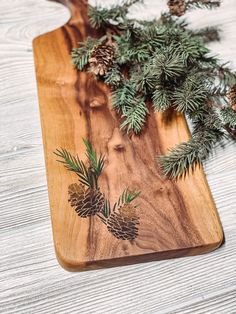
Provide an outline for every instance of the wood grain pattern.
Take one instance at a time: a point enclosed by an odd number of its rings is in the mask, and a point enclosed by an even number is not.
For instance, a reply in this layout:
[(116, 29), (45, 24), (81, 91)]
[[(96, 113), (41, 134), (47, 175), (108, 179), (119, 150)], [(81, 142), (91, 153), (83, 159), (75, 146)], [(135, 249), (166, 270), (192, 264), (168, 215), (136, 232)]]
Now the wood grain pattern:
[[(150, 114), (145, 129), (140, 136), (126, 135), (119, 130), (119, 120), (112, 108), (109, 98), (109, 90), (101, 83), (95, 82), (89, 74), (75, 72), (71, 64), (70, 57), (71, 49), (93, 32), (88, 25), (87, 10), (87, 1), (79, 0), (59, 1), (70, 7), (72, 17), (66, 25), (52, 32), (42, 35), (34, 40), (34, 49), (45, 153), (55, 248), (59, 262), (67, 269), (74, 270), (119, 265), (208, 252), (219, 246), (224, 238), (216, 209), (201, 167), (185, 179), (176, 183), (161, 176), (161, 172), (155, 161), (155, 156), (166, 153), (168, 149), (189, 138), (188, 127), (182, 115), (169, 111), (163, 114), (154, 114), (150, 107)], [(106, 166), (100, 181), (101, 189), (113, 204), (126, 187), (141, 191), (139, 214), (140, 219), (139, 236), (133, 241), (117, 240), (96, 217), (80, 219), (70, 207), (67, 194), (68, 186), (76, 181), (76, 176), (66, 171), (55, 159), (53, 152), (60, 146), (74, 153), (84, 154), (82, 138), (87, 138), (98, 152), (106, 155)]]
[[(74, 273), (64, 271), (58, 264), (54, 254), (51, 230), (41, 132), (38, 109), (38, 102), (31, 42), (34, 37), (63, 25), (69, 18), (69, 13), (65, 6), (44, 0), (1, 0), (0, 5), (0, 122), (0, 138), (1, 142), (0, 157), (0, 312), (4, 314), (54, 313), (61, 314), (87, 313), (106, 314), (128, 313), (141, 314), (193, 313), (198, 314), (234, 314), (236, 310), (236, 230), (235, 226), (236, 212), (235, 200), (236, 180), (235, 154), (236, 146), (232, 143), (224, 148), (218, 147), (212, 157), (204, 166), (209, 184), (217, 206), (225, 232), (226, 242), (221, 248), (211, 253), (203, 255), (94, 271), (90, 272)], [(234, 0), (224, 0), (221, 9), (212, 12), (197, 10), (191, 12), (188, 17), (194, 27), (200, 27), (208, 25), (219, 25), (222, 30), (222, 40), (211, 45), (213, 51), (220, 54), (224, 61), (231, 60), (236, 67), (236, 17), (236, 4)], [(143, 10), (136, 9), (133, 15), (143, 17), (158, 16), (160, 11), (165, 9), (165, 0), (145, 0), (146, 6)]]

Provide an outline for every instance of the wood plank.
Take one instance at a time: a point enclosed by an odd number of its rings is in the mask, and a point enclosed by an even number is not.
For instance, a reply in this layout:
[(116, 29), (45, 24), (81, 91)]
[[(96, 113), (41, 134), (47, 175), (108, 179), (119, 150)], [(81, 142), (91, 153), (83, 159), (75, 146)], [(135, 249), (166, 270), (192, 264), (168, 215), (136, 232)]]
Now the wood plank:
[[(90, 268), (105, 267), (204, 253), (215, 249), (222, 243), (223, 235), (218, 215), (201, 166), (185, 179), (174, 182), (163, 177), (155, 159), (156, 155), (166, 153), (169, 148), (189, 138), (189, 131), (183, 115), (172, 112), (161, 114), (155, 114), (151, 111), (145, 129), (140, 136), (128, 136), (119, 130), (119, 119), (112, 109), (107, 88), (101, 82), (95, 82), (89, 74), (76, 72), (71, 63), (70, 56), (71, 49), (92, 33), (87, 20), (87, 2), (80, 0), (71, 1), (60, 1), (70, 8), (72, 17), (66, 25), (52, 32), (40, 36), (33, 41), (43, 135), (49, 194), (55, 247), (59, 262), (68, 270), (81, 270)], [(138, 237), (132, 241), (117, 239), (97, 217), (84, 219), (77, 216), (68, 203), (68, 186), (77, 181), (74, 174), (66, 171), (55, 159), (53, 152), (60, 146), (72, 152), (84, 156), (83, 138), (88, 138), (96, 150), (106, 156), (106, 167), (100, 181), (101, 189), (113, 204), (126, 187), (142, 191), (139, 200), (141, 204), (138, 210), (140, 221)], [(95, 108), (94, 101), (98, 104)]]

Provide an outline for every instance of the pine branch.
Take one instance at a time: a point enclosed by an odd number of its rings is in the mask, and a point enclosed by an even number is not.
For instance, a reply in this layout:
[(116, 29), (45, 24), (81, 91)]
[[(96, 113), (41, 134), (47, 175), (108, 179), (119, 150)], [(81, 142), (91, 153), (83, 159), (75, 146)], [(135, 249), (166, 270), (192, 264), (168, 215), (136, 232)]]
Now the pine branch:
[(86, 65), (87, 65), (92, 51), (95, 45), (99, 44), (99, 40), (92, 38), (88, 38), (87, 41), (79, 43), (79, 47), (73, 49), (71, 54), (73, 63), (79, 70), (83, 70)]
[(227, 62), (226, 64), (220, 65), (216, 65), (216, 69), (218, 77), (222, 85), (227, 86), (231, 86), (235, 84), (236, 84), (236, 73), (230, 69), (227, 65), (229, 64)]
[(53, 153), (61, 159), (57, 161), (63, 164), (67, 170), (74, 172), (79, 176), (79, 181), (83, 184), (89, 187), (93, 186), (93, 182), (92, 182), (87, 169), (84, 163), (80, 160), (78, 156), (72, 156), (67, 150), (63, 149), (60, 150), (58, 149)]
[(95, 28), (107, 27), (111, 25), (118, 25), (126, 20), (126, 16), (130, 7), (135, 4), (138, 3), (142, 3), (142, 1), (140, 0), (127, 0), (129, 1), (125, 1), (120, 5), (114, 5), (109, 9), (98, 6), (92, 7), (94, 6), (89, 6), (89, 12), (88, 10), (89, 19), (91, 26)]
[(127, 108), (123, 108), (122, 113), (123, 111), (122, 117), (126, 119), (120, 124), (121, 129), (125, 129), (128, 134), (131, 130), (132, 131), (136, 134), (140, 133), (146, 120), (146, 117), (149, 112), (147, 106), (146, 106), (144, 98), (138, 98), (134, 100), (131, 106)]
[(221, 3), (221, 0), (189, 0), (185, 3), (187, 3), (187, 9), (192, 9), (196, 8), (205, 9), (214, 9), (219, 7)]
[(124, 110), (124, 108), (129, 108), (132, 106), (136, 93), (136, 89), (135, 85), (132, 81), (128, 80), (125, 80), (121, 86), (115, 90), (112, 94), (112, 100), (113, 106), (117, 111), (122, 113)]
[(180, 55), (184, 63), (188, 65), (188, 64), (195, 63), (200, 59), (204, 57), (208, 52), (209, 54), (209, 49), (197, 38), (193, 36), (187, 32), (180, 32), (176, 30), (174, 30), (174, 34), (169, 33), (172, 37), (174, 35), (173, 39), (170, 38), (171, 44), (173, 48), (171, 49), (173, 50)]
[(228, 126), (229, 128), (236, 129), (236, 113), (232, 108), (228, 107), (229, 108), (223, 108), (220, 112), (221, 117), (223, 121), (223, 124)]
[(181, 178), (191, 167), (193, 170), (196, 165), (201, 161), (198, 155), (198, 143), (195, 142), (197, 141), (189, 140), (191, 141), (182, 143), (175, 148), (171, 150), (169, 154), (165, 156), (161, 156), (160, 159), (161, 167), (163, 172), (165, 176), (169, 177), (170, 179), (174, 179)]
[(179, 76), (184, 73), (185, 69), (185, 64), (183, 58), (172, 50), (172, 48), (168, 49), (165, 49), (165, 51), (161, 53), (157, 53), (157, 55), (153, 58), (152, 63), (153, 61), (153, 68), (155, 75), (156, 75), (161, 79), (165, 81), (167, 81), (174, 78)]
[(113, 68), (106, 74), (104, 78), (104, 82), (108, 85), (114, 88), (118, 88), (120, 84), (121, 84), (124, 79), (124, 77), (121, 71), (120, 70), (119, 66), (113, 66)]
[(222, 120), (219, 116), (218, 109), (212, 106), (211, 108), (211, 104), (210, 102), (208, 108), (204, 107), (196, 113), (193, 113), (193, 114), (192, 118), (189, 113), (189, 115), (192, 119), (193, 125), (193, 129), (192, 133), (195, 138), (195, 134), (197, 137), (199, 133), (199, 129), (201, 131), (205, 129), (206, 130), (213, 130), (222, 132), (221, 131), (223, 126), (222, 121)]
[(118, 204), (119, 207), (120, 205), (130, 203), (139, 196), (141, 192), (131, 191), (129, 189), (125, 189), (119, 199), (117, 204)]
[(196, 134), (192, 139), (187, 142), (183, 142), (173, 149), (172, 149), (168, 155), (160, 157), (160, 161), (163, 172), (166, 176), (172, 179), (177, 179), (185, 176), (190, 170), (194, 170), (196, 167), (198, 165), (209, 156), (214, 146), (222, 137), (223, 133), (218, 130), (202, 130)]
[[(130, 191), (129, 189), (125, 189), (122, 193), (123, 194), (119, 197), (118, 201), (113, 204), (113, 207), (111, 207), (111, 204), (109, 200), (106, 200), (105, 203), (103, 210), (103, 215), (107, 218), (109, 217), (112, 212), (116, 211), (116, 209), (124, 205), (132, 202), (140, 195), (141, 191)], [(135, 208), (139, 206), (140, 205), (134, 205)]]
[(99, 177), (103, 169), (105, 161), (105, 156), (103, 156), (101, 155), (98, 159), (97, 154), (95, 150), (94, 151), (89, 141), (84, 139), (83, 140), (86, 147), (86, 155), (89, 161), (91, 166), (95, 172), (97, 178)]
[(130, 80), (135, 87), (137, 92), (147, 94), (153, 90), (158, 83), (161, 75), (160, 73), (161, 69), (158, 69), (148, 62), (141, 67), (137, 70), (137, 71), (133, 73)]
[(189, 32), (193, 34), (192, 35), (197, 37), (205, 43), (207, 43), (215, 41), (220, 41), (220, 29), (216, 27), (204, 27), (206, 28), (198, 29), (200, 30)]
[(172, 105), (173, 105), (173, 95), (172, 91), (167, 89), (162, 86), (159, 86), (157, 85), (152, 97), (153, 103), (153, 104), (155, 111), (164, 111), (167, 109)]
[(196, 111), (200, 109), (207, 103), (207, 99), (208, 95), (204, 85), (200, 85), (200, 86), (192, 88), (186, 88), (183, 86), (177, 89), (176, 90), (173, 94), (173, 98), (174, 104), (179, 112), (191, 112)]
[(108, 25), (108, 21), (110, 17), (109, 15), (109, 11), (107, 9), (98, 7), (89, 6), (88, 14), (89, 18), (89, 21), (92, 27), (97, 29), (103, 27), (101, 26), (106, 26), (107, 23)]
[(157, 48), (161, 48), (165, 43), (166, 37), (166, 27), (163, 26), (158, 23), (160, 22), (151, 21), (153, 22), (149, 25), (148, 23), (146, 27), (140, 27), (140, 29), (137, 40), (138, 40), (145, 43), (148, 48), (149, 46), (149, 50), (153, 51)]
[(74, 172), (79, 176), (79, 182), (91, 188), (98, 188), (98, 179), (103, 169), (105, 160), (103, 155), (98, 158), (96, 153), (93, 149), (90, 143), (86, 140), (83, 141), (86, 147), (86, 155), (89, 161), (89, 167), (87, 167), (82, 160), (80, 160), (78, 156), (73, 156), (65, 149), (60, 149), (62, 150), (57, 149), (54, 154), (61, 159), (57, 160), (57, 161), (63, 164), (67, 170)]

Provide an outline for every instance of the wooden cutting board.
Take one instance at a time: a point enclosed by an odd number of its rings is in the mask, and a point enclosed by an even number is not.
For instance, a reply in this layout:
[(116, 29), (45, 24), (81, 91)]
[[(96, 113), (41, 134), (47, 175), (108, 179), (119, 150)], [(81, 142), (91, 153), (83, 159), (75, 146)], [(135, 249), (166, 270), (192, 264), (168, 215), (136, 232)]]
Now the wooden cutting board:
[[(126, 135), (119, 130), (119, 118), (112, 109), (107, 87), (93, 79), (89, 74), (77, 72), (73, 67), (70, 55), (71, 49), (90, 35), (95, 35), (88, 25), (87, 10), (87, 0), (58, 0), (69, 8), (72, 16), (68, 23), (60, 28), (36, 38), (33, 43), (37, 79), (47, 176), (55, 250), (60, 264), (68, 270), (81, 270), (122, 265), (198, 254), (212, 251), (222, 243), (223, 234), (217, 211), (202, 168), (198, 167), (193, 174), (191, 173), (184, 179), (174, 182), (163, 177), (154, 156), (166, 153), (168, 149), (181, 142), (189, 139), (190, 133), (184, 117), (180, 114), (169, 112), (163, 114), (151, 112), (145, 129), (140, 136)], [(138, 235), (134, 240), (124, 240), (116, 238), (101, 221), (97, 216), (82, 218), (77, 215), (68, 202), (68, 186), (79, 181), (75, 174), (66, 170), (56, 159), (53, 153), (56, 149), (61, 147), (85, 159), (85, 149), (82, 138), (89, 139), (96, 151), (106, 156), (105, 168), (100, 181), (101, 189), (113, 204), (127, 186), (140, 190), (138, 213), (139, 218)]]

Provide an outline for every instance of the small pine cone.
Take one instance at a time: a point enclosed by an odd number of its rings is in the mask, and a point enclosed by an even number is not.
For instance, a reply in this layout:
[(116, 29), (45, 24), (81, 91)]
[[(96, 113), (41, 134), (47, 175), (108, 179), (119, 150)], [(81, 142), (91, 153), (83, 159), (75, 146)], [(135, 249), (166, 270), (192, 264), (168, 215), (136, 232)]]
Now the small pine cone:
[(138, 229), (137, 225), (139, 224), (139, 219), (136, 215), (135, 212), (135, 208), (130, 204), (126, 204), (119, 208), (119, 213), (115, 212), (114, 212), (108, 217), (106, 222), (108, 230), (108, 231), (112, 233), (116, 238), (124, 240), (133, 240), (137, 237), (138, 233)]
[(174, 15), (179, 17), (183, 15), (186, 11), (186, 5), (185, 0), (170, 0), (168, 1), (169, 11), (171, 15)]
[(79, 185), (75, 183), (76, 184), (71, 184), (68, 189), (69, 198), (68, 200), (77, 213), (80, 217), (84, 218), (95, 215), (103, 210), (103, 209), (105, 202), (104, 196), (100, 191), (99, 189), (95, 189), (87, 188), (81, 184)]
[(234, 84), (230, 89), (227, 95), (227, 96), (229, 100), (230, 105), (233, 110), (236, 111), (236, 84)]
[(110, 44), (104, 44), (104, 43), (99, 45), (94, 48), (90, 58), (89, 61), (91, 72), (92, 72), (96, 75), (104, 76), (112, 66), (115, 53), (115, 49), (114, 45)]

